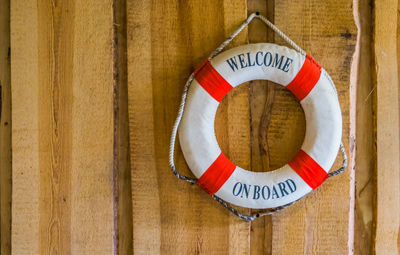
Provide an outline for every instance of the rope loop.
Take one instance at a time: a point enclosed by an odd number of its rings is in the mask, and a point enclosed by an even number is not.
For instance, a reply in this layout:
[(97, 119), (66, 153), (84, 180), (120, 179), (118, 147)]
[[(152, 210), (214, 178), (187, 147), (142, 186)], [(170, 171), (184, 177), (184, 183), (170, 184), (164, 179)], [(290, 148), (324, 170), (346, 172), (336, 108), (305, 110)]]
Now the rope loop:
[[(180, 174), (176, 168), (174, 161), (174, 154), (177, 131), (183, 115), (188, 91), (194, 79), (194, 73), (192, 73), (185, 84), (176, 120), (173, 127), (170, 143), (169, 158), (169, 164), (174, 175), (178, 178), (193, 184), (197, 183), (197, 179)], [(252, 13), (242, 25), (227, 38), (208, 58), (208, 60), (212, 60), (217, 55), (247, 26), (255, 17), (262, 21), (275, 32), (290, 45), (302, 55), (306, 56), (306, 52), (281, 31), (265, 17), (256, 12), (257, 13)], [(235, 215), (246, 221), (252, 221), (257, 218), (275, 213), (299, 201), (301, 198), (285, 205), (259, 212), (254, 213), (250, 215), (246, 215), (241, 213), (223, 200), (215, 195), (211, 197)], [(344, 145), (341, 142), (340, 149), (343, 159), (341, 167), (335, 171), (328, 173), (328, 178), (341, 174), (347, 168), (347, 157)], [(333, 82), (327, 72), (323, 71), (330, 81), (333, 87), (334, 86)], [(337, 93), (335, 87), (335, 92)]]

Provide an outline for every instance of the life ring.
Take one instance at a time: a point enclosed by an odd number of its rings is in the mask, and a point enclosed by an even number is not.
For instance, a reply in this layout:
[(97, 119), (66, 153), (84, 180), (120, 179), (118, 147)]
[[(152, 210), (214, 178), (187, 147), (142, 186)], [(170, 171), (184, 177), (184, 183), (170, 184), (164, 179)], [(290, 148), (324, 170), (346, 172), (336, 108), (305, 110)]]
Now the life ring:
[[(335, 87), (328, 74), (310, 57), (283, 46), (267, 43), (243, 45), (223, 52), (216, 56), (210, 61), (205, 61), (194, 73), (194, 79), (188, 91), (185, 108), (179, 128), (179, 140), (184, 157), (190, 169), (198, 179), (197, 184), (209, 193), (237, 206), (258, 209), (273, 208), (289, 204), (301, 198), (322, 184), (334, 162), (338, 152), (341, 141), (342, 120), (340, 107)], [(214, 122), (218, 106), (224, 96), (234, 87), (250, 80), (269, 80), (284, 86), (290, 90), (299, 100), (305, 114), (306, 124), (305, 138), (300, 151), (288, 164), (276, 170), (269, 172), (254, 172), (245, 170), (234, 164), (222, 153), (215, 136)]]

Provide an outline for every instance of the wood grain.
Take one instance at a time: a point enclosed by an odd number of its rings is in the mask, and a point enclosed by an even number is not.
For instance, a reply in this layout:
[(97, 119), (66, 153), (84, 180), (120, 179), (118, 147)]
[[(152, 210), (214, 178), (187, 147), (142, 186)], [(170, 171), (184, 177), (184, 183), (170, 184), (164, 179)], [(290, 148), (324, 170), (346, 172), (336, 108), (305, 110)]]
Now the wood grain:
[(377, 97), (376, 106), (376, 124), (377, 160), (376, 215), (375, 254), (399, 254), (399, 236), (400, 186), (400, 171), (399, 117), (399, 88), (398, 65), (398, 19), (398, 1), (384, 0), (386, 1), (376, 1), (374, 7), (374, 49)]
[[(13, 199), (12, 248), (15, 254), (81, 253), (86, 254), (253, 254), (351, 254), (353, 250), (353, 227), (354, 199), (356, 199), (356, 233), (364, 233), (366, 239), (371, 238), (372, 204), (374, 159), (366, 156), (373, 152), (373, 84), (366, 75), (358, 80), (357, 108), (364, 107), (356, 118), (365, 128), (360, 131), (359, 156), (363, 170), (357, 177), (357, 194), (353, 195), (354, 175), (350, 167), (345, 174), (331, 179), (307, 198), (278, 214), (248, 223), (238, 219), (214, 201), (198, 187), (176, 179), (168, 167), (168, 146), (184, 83), (192, 71), (254, 10), (264, 14), (319, 62), (331, 75), (337, 86), (343, 114), (343, 139), (350, 157), (350, 166), (354, 165), (354, 146), (355, 82), (349, 78), (357, 32), (352, 11), (352, 0), (264, 1), (260, 0), (152, 1), (114, 1), (56, 1), (34, 0), (11, 2), (11, 92), (7, 87), (7, 61), (0, 61), (0, 76), (3, 104), (7, 105), (12, 92)], [(215, 129), (222, 151), (237, 165), (253, 171), (269, 171), (284, 165), (295, 155), (303, 140), (306, 126), (301, 105), (288, 90), (270, 82), (252, 81), (232, 90), (223, 100), (218, 110)], [(374, 34), (387, 39), (375, 40), (374, 50), (376, 65), (372, 71), (370, 55), (357, 70), (364, 73), (376, 71), (378, 119), (389, 126), (378, 125), (377, 223), (375, 247), (384, 254), (398, 249), (398, 222), (384, 221), (389, 209), (398, 210), (398, 159), (392, 166), (381, 161), (399, 154), (398, 142), (389, 140), (390, 131), (399, 134), (398, 125), (399, 113), (394, 110), (388, 116), (382, 115), (389, 106), (396, 108), (392, 99), (389, 103), (378, 99), (398, 96), (398, 88), (388, 86), (399, 82), (391, 75), (394, 69), (383, 69), (386, 64), (397, 64), (396, 50), (388, 56), (378, 54), (397, 47), (398, 37), (394, 28), (384, 26), (386, 19), (397, 20), (397, 8), (385, 11), (384, 4), (377, 7), (376, 17), (381, 17), (375, 25)], [(0, 126), (1, 172), (0, 204), (1, 208), (1, 248), (4, 253), (10, 239), (3, 238), (7, 224), (7, 188), (7, 158), (11, 155), (7, 141), (10, 137), (10, 110), (3, 107)], [(286, 44), (256, 19), (229, 47), (251, 42), (267, 41)], [(363, 235), (355, 237), (356, 253), (367, 254), (371, 250)], [(178, 145), (176, 151), (176, 163), (182, 174), (191, 175)], [(0, 59), (8, 59), (8, 45), (6, 37), (0, 37)], [(366, 32), (362, 38), (361, 53), (369, 51), (371, 35)], [(0, 26), (5, 26), (7, 16), (0, 5)], [(371, 19), (360, 20), (360, 29), (365, 32)], [(397, 181), (397, 189), (391, 189), (383, 184)], [(371, 11), (365, 4), (361, 13)], [(334, 168), (339, 167), (340, 155)], [(392, 89), (383, 92), (379, 88)]]
[(356, 19), (358, 23), (359, 35), (359, 55), (358, 60), (352, 60), (358, 62), (357, 79), (356, 120), (356, 138), (355, 191), (355, 217), (354, 254), (365, 255), (372, 254), (373, 241), (372, 237), (374, 220), (374, 197), (376, 181), (375, 175), (376, 171), (376, 146), (374, 112), (376, 101), (376, 87), (373, 81), (373, 60), (374, 62), (372, 47), (372, 7), (368, 1), (355, 1)]
[(10, 72), (10, 0), (1, 0), (0, 3), (0, 95), (1, 99), (0, 100), (0, 254), (10, 254), (11, 248), (11, 167), (11, 95)]
[[(127, 1), (128, 77), (129, 106), (133, 212), (133, 245), (135, 254), (244, 254), (249, 252), (249, 224), (237, 219), (214, 201), (204, 192), (197, 187), (176, 179), (172, 174), (168, 165), (168, 148), (171, 130), (177, 111), (183, 86), (190, 73), (246, 18), (246, 1), (169, 1), (153, 4), (149, 1)], [(245, 167), (249, 166), (250, 157), (248, 107), (248, 89), (239, 89), (232, 92), (218, 110), (223, 113), (217, 120), (216, 130), (222, 147), (232, 160)], [(176, 160), (177, 168), (185, 174), (190, 174), (178, 147)], [(246, 34), (242, 33), (233, 44), (245, 42)], [(233, 99), (238, 105), (231, 103)], [(236, 135), (238, 131), (242, 136)]]
[(114, 54), (114, 95), (114, 144), (114, 190), (117, 202), (114, 206), (114, 212), (117, 216), (117, 222), (113, 224), (116, 229), (117, 246), (116, 250), (118, 254), (132, 254), (133, 247), (132, 208), (131, 173), (130, 164), (128, 104), (127, 81), (127, 42), (126, 37), (127, 33), (126, 14), (126, 1), (120, 0), (114, 1)]
[[(350, 119), (349, 113), (351, 100), (350, 95), (350, 69), (356, 38), (356, 31), (352, 11), (352, 1), (348, 0), (336, 1), (297, 1), (275, 1), (275, 24), (326, 69), (331, 76), (337, 88), (342, 111), (343, 123), (343, 141), (351, 160), (354, 152), (353, 140), (349, 139)], [(272, 254), (347, 254), (352, 252), (352, 227), (350, 219), (352, 207), (351, 202), (351, 183), (350, 176), (352, 169), (348, 168), (345, 173), (326, 181), (323, 185), (297, 204), (273, 216), (273, 231)], [(288, 116), (297, 116), (292, 112), (298, 112), (298, 106), (293, 103), (285, 110), (292, 113)], [(275, 98), (274, 103), (288, 102), (289, 93), (280, 98)], [(337, 169), (341, 162), (340, 155), (332, 169)], [(273, 144), (270, 148), (276, 148), (280, 137), (276, 137)], [(279, 154), (283, 151), (276, 151), (279, 153), (270, 155), (277, 158), (286, 154)], [(280, 38), (276, 38), (277, 43), (284, 44)], [(301, 134), (300, 130), (293, 135)]]
[(109, 254), (114, 250), (113, 180), (113, 59), (112, 55), (113, 17), (112, 5), (110, 1), (62, 1), (52, 2), (40, 0), (36, 1), (13, 1), (11, 5), (12, 83), (12, 111), (13, 181), (13, 204), (12, 249), (14, 254), (51, 254), (57, 253), (89, 254)]
[[(39, 245), (39, 196), (40, 171), (38, 159), (39, 155), (38, 146), (39, 141), (38, 128), (38, 99), (39, 95), (38, 72), (38, 56), (37, 51), (38, 47), (37, 28), (37, 4), (33, 1), (23, 4), (15, 1), (11, 3), (11, 41), (12, 49), (11, 56), (12, 60), (11, 65), (12, 103), (13, 101), (12, 124), (13, 171), (12, 212), (12, 246), (14, 254), (21, 253), (27, 253), (28, 249), (32, 253), (38, 254), (40, 250)], [(23, 102), (25, 104), (16, 105), (16, 100)], [(24, 114), (24, 118), (15, 118)], [(30, 85), (29, 89), (24, 87)], [(16, 240), (22, 240), (18, 243)], [(16, 42), (24, 42), (19, 44)], [(29, 47), (27, 45), (29, 41)]]

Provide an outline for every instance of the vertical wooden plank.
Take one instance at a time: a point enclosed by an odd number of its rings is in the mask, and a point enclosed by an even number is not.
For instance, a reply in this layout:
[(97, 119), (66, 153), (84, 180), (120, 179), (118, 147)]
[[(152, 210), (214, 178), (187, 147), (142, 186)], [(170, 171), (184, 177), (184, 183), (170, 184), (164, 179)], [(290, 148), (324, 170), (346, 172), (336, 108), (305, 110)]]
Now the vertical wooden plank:
[(95, 1), (76, 2), (75, 11), (75, 30), (73, 74), (74, 78), (73, 94), (74, 98), (73, 105), (72, 128), (73, 132), (72, 147), (72, 177), (71, 184), (72, 190), (71, 195), (72, 199), (71, 218), (71, 253), (111, 253), (113, 246), (112, 182), (113, 150), (113, 96), (112, 34), (112, 6), (110, 1), (103, 0)]
[[(11, 43), (12, 47), (11, 56), (12, 61), (11, 66), (12, 102), (13, 106), (12, 117), (12, 146), (13, 150), (12, 159), (13, 168), (12, 169), (13, 180), (12, 197), (12, 245), (14, 254), (40, 253), (39, 242), (39, 186), (40, 180), (39, 155), (38, 144), (39, 140), (38, 127), (38, 99), (39, 93), (38, 70), (38, 57), (37, 4), (35, 1), (28, 1), (24, 3), (21, 1), (11, 1)], [(24, 102), (19, 104), (16, 102)]]
[(133, 247), (132, 211), (132, 201), (130, 161), (129, 148), (129, 129), (128, 106), (127, 79), (127, 44), (126, 32), (127, 27), (126, 20), (126, 1), (122, 0), (114, 0), (114, 66), (114, 117), (115, 136), (114, 147), (114, 179), (116, 202), (114, 205), (114, 212), (117, 216), (115, 227), (116, 229), (117, 248), (118, 254), (132, 254)]
[(376, 160), (376, 146), (374, 114), (374, 108), (376, 96), (376, 88), (373, 79), (372, 25), (372, 7), (368, 1), (354, 1), (355, 17), (358, 29), (358, 60), (352, 60), (358, 62), (357, 78), (356, 129), (356, 157), (355, 178), (356, 182), (355, 189), (355, 208), (354, 253), (360, 255), (365, 255), (372, 254), (373, 241), (372, 237), (374, 220), (374, 203)]
[[(356, 31), (352, 11), (352, 1), (348, 0), (338, 1), (302, 1), (275, 1), (275, 24), (306, 51), (330, 73), (336, 85), (342, 110), (343, 122), (343, 141), (351, 160), (353, 156), (353, 141), (349, 139), (350, 119), (349, 111), (350, 107), (350, 69), (356, 37)], [(289, 254), (295, 252), (307, 254), (347, 254), (352, 252), (352, 227), (350, 219), (352, 207), (351, 180), (350, 176), (352, 169), (348, 168), (346, 172), (325, 182), (321, 187), (295, 205), (273, 216), (273, 235), (272, 252), (278, 254)], [(295, 112), (299, 107), (295, 104), (291, 104), (286, 111)], [(274, 98), (278, 103), (288, 100), (289, 95), (284, 95), (280, 98)], [(332, 169), (337, 169), (341, 162), (340, 156)], [(274, 137), (275, 143), (270, 143), (276, 145), (280, 137)], [(276, 37), (278, 43), (283, 44), (284, 42)], [(301, 133), (293, 133), (298, 136)]]
[(110, 253), (114, 250), (113, 211), (113, 77), (113, 58), (112, 54), (113, 20), (112, 3), (108, 1), (73, 1), (51, 2), (40, 0), (36, 1), (13, 1), (11, 7), (12, 82), (13, 120), (13, 216), (12, 247), (14, 254), (93, 253)]
[(73, 40), (74, 28), (66, 19), (74, 20), (74, 5), (66, 4), (55, 6), (45, 1), (37, 1), (37, 20), (38, 46), (37, 50), (38, 54), (38, 73), (34, 74), (38, 82), (38, 97), (36, 98), (38, 106), (38, 113), (36, 117), (38, 122), (38, 144), (39, 190), (39, 252), (44, 253), (71, 252), (70, 245), (70, 234), (71, 214), (68, 209), (71, 205), (71, 164), (70, 159), (72, 150), (71, 146), (72, 112), (72, 87), (65, 85), (72, 83)]
[(399, 254), (399, 229), (400, 191), (400, 164), (399, 159), (400, 155), (399, 132), (399, 91), (398, 68), (398, 54), (397, 50), (398, 38), (398, 0), (386, 0), (384, 1), (375, 1), (374, 10), (374, 47), (376, 79), (377, 99), (376, 107), (377, 115), (377, 178), (376, 201), (376, 217), (375, 254)]
[(10, 254), (11, 248), (11, 101), (10, 66), (10, 0), (1, 0), (0, 3), (0, 95), (0, 166), (0, 254)]
[[(269, 157), (268, 139), (267, 138), (270, 120), (270, 115), (273, 105), (275, 90), (279, 89), (278, 85), (268, 81), (255, 80), (250, 82), (249, 89), (249, 117), (251, 124), (251, 171), (266, 171), (273, 170), (269, 166), (275, 164), (274, 159)], [(272, 250), (272, 216), (266, 216), (251, 222), (251, 237), (250, 241), (251, 247), (251, 254), (271, 254)], [(249, 43), (270, 42), (274, 42), (274, 32), (267, 27), (262, 21), (255, 19), (249, 26)], [(248, 0), (248, 16), (252, 13), (257, 12), (266, 17), (272, 22), (274, 21), (274, 1), (270, 1)]]
[[(149, 1), (128, 1), (127, 6), (128, 85), (132, 181), (133, 231), (133, 245), (135, 254), (158, 254), (162, 253), (179, 254), (220, 254), (224, 253), (241, 254), (249, 252), (249, 224), (234, 217), (195, 185), (190, 185), (175, 178), (170, 171), (168, 164), (168, 149), (171, 130), (179, 104), (183, 86), (190, 73), (246, 18), (246, 2), (242, 0), (235, 1), (170, 1), (153, 3)], [(245, 167), (249, 165), (249, 147), (248, 94), (247, 89), (239, 89), (227, 97), (220, 108), (216, 126), (216, 130), (221, 146), (233, 160)], [(176, 164), (184, 174), (190, 174), (178, 147), (177, 151)], [(245, 33), (238, 38), (237, 43), (244, 43), (246, 38)]]
[(161, 233), (160, 202), (158, 189), (157, 170), (155, 162), (154, 142), (153, 105), (152, 70), (151, 39), (151, 5), (150, 1), (127, 1), (127, 44), (128, 54), (127, 54), (129, 125), (129, 130), (131, 161), (132, 195), (133, 248), (134, 254), (159, 254), (161, 246)]
[[(216, 117), (215, 128), (217, 140), (225, 154), (236, 164), (245, 169), (251, 169), (251, 143), (250, 132), (249, 109), (249, 94), (248, 83), (245, 83), (233, 90), (226, 96), (219, 106), (220, 110)], [(251, 225), (228, 212), (229, 222), (229, 254), (245, 254), (250, 252), (251, 243), (249, 242)], [(227, 38), (247, 17), (246, 1), (223, 1), (224, 29), (223, 38)], [(246, 27), (227, 47), (227, 49), (246, 43), (248, 40), (248, 31)], [(202, 16), (198, 16), (198, 25), (193, 24), (194, 27), (200, 27)], [(194, 50), (198, 51), (202, 48), (200, 43)], [(250, 213), (250, 209), (240, 209), (245, 213)], [(218, 205), (213, 205), (218, 207), (226, 212), (226, 209)], [(207, 52), (205, 57), (211, 53)], [(228, 151), (224, 151), (227, 147)], [(205, 38), (200, 40), (206, 40)]]

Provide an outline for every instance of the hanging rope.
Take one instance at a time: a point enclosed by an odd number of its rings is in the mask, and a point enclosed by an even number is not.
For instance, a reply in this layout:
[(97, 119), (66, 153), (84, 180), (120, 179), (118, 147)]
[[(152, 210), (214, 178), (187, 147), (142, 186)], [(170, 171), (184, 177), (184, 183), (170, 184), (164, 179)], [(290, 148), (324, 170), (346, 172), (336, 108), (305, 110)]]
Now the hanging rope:
[[(197, 183), (197, 179), (188, 177), (181, 174), (177, 171), (174, 161), (174, 155), (177, 131), (183, 115), (188, 91), (194, 79), (194, 74), (192, 73), (185, 84), (177, 117), (172, 130), (169, 154), (169, 163), (172, 171), (175, 176), (180, 179), (193, 184)], [(217, 55), (240, 33), (254, 18), (258, 18), (262, 21), (302, 55), (306, 55), (306, 52), (302, 49), (294, 42), (266, 18), (257, 12), (250, 15), (247, 20), (222, 43), (208, 58), (209, 61)], [(248, 221), (252, 221), (257, 218), (277, 212), (297, 202), (300, 198), (297, 200), (282, 206), (265, 210), (266, 211), (258, 212), (248, 215), (242, 214), (223, 200), (215, 195), (212, 195), (213, 199), (217, 201), (231, 212), (242, 219)], [(343, 143), (340, 144), (340, 149), (343, 159), (341, 167), (335, 171), (328, 173), (328, 178), (335, 176), (343, 172), (347, 166), (347, 155)], [(336, 95), (337, 93), (333, 81), (326, 71), (322, 69), (322, 73), (327, 77), (331, 84), (335, 89)]]

